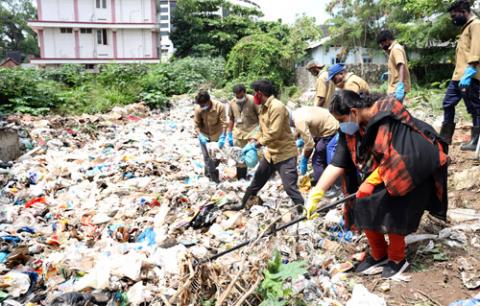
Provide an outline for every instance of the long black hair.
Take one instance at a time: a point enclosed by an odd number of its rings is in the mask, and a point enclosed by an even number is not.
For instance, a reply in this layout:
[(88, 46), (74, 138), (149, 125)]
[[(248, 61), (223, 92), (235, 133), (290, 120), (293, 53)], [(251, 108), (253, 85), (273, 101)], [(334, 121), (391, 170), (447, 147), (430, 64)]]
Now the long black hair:
[(348, 90), (340, 90), (334, 96), (331, 101), (329, 109), (330, 113), (341, 116), (350, 114), (352, 108), (359, 108), (357, 109), (367, 108), (373, 105), (377, 101), (385, 97), (385, 95), (378, 93), (369, 93), (371, 94), (363, 93), (357, 94), (356, 92)]

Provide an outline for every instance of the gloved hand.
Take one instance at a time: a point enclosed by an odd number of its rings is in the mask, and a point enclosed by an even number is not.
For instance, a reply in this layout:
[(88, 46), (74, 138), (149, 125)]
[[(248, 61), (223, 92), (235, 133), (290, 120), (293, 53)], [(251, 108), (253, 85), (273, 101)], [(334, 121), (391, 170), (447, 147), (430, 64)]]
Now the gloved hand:
[(298, 138), (296, 141), (296, 144), (297, 148), (301, 148), (303, 147), (305, 143), (303, 139), (302, 138)]
[(359, 199), (371, 196), (373, 194), (375, 187), (383, 182), (379, 173), (379, 167), (372, 172), (369, 176), (360, 186), (355, 197)]
[(310, 192), (305, 209), (306, 209), (306, 216), (308, 220), (311, 220), (317, 217), (318, 217), (318, 213), (315, 213), (318, 207), (319, 202), (323, 199), (325, 192), (317, 187), (313, 187)]
[(373, 185), (367, 182), (365, 182), (361, 184), (356, 194), (356, 198), (359, 199), (367, 197), (369, 197), (372, 195), (375, 188), (375, 185)]
[(201, 132), (198, 137), (199, 140), (202, 145), (206, 145), (209, 141), (209, 138), (204, 135)]
[(225, 145), (226, 137), (225, 133), (224, 132), (220, 137), (218, 141), (218, 145), (221, 150)]
[(396, 87), (395, 96), (396, 99), (400, 101), (404, 101), (403, 100), (405, 96), (405, 86), (403, 82), (399, 82)]
[(300, 173), (303, 177), (307, 172), (308, 166), (308, 158), (307, 158), (304, 156), (302, 156), (302, 160), (301, 158), (299, 166)]
[(252, 150), (256, 152), (257, 150), (255, 143), (250, 143), (246, 145), (242, 150), (242, 155), (245, 155), (247, 152), (252, 151)]
[(231, 147), (235, 146), (234, 145), (233, 133), (231, 132), (229, 132), (228, 135), (228, 142)]
[(477, 72), (476, 68), (472, 67), (473, 66), (469, 66), (465, 69), (464, 74), (460, 81), (459, 86), (462, 87), (466, 87), (470, 86), (471, 82), (471, 79), (475, 76)]

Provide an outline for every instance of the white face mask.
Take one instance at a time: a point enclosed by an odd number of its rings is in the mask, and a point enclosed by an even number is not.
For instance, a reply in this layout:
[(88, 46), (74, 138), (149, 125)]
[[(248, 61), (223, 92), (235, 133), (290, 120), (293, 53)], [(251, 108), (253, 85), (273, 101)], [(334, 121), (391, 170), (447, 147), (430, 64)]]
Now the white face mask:
[(237, 103), (239, 104), (243, 104), (246, 100), (246, 97), (241, 98), (243, 99), (237, 99)]
[(209, 110), (209, 106), (207, 103), (206, 105), (201, 107), (201, 111), (208, 111)]

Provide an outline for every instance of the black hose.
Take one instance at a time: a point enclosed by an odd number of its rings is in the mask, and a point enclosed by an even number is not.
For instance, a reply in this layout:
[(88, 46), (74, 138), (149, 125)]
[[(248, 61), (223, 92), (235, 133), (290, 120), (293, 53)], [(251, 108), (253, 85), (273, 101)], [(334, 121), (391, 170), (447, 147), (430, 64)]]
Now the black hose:
[[(193, 266), (198, 266), (215, 260), (221, 257), (234, 251), (242, 248), (258, 239), (260, 237), (256, 237), (249, 240), (247, 240), (229, 249), (216, 254), (208, 258), (195, 262)], [(269, 236), (279, 231), (287, 228), (298, 223), (307, 219), (305, 215), (299, 218), (275, 228), (263, 234), (261, 237), (262, 238)], [(318, 209), (313, 213), (319, 213), (324, 212), (333, 208), (355, 197), (355, 194), (353, 194)]]

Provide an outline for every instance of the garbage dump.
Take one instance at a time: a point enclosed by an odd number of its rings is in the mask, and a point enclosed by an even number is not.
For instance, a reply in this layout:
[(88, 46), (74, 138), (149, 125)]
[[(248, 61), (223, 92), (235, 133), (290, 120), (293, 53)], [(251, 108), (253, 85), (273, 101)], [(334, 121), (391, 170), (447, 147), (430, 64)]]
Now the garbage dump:
[[(238, 148), (226, 148), (223, 152), (212, 146), (211, 151), (220, 161), (220, 184), (211, 183), (203, 174), (204, 166), (198, 141), (193, 134), (192, 105), (188, 97), (177, 97), (176, 107), (165, 113), (152, 112), (141, 104), (118, 108), (107, 114), (73, 117), (52, 116), (41, 118), (25, 116), (10, 116), (6, 120), (28, 131), (25, 154), (13, 163), (3, 164), (0, 168), (0, 243), (0, 300), (7, 305), (200, 305), (257, 305), (267, 299), (277, 299), (271, 293), (278, 289), (287, 296), (299, 296), (307, 305), (356, 305), (370, 299), (375, 300), (375, 305), (385, 305), (384, 297), (375, 296), (348, 273), (365, 255), (366, 241), (359, 234), (344, 230), (341, 210), (333, 209), (323, 218), (303, 222), (267, 238), (258, 239), (244, 248), (206, 264), (197, 265), (198, 261), (230, 248), (245, 240), (253, 239), (280, 224), (286, 223), (298, 216), (278, 177), (273, 178), (257, 197), (250, 200), (247, 210), (237, 212), (221, 210), (224, 204), (239, 202), (249, 182), (235, 180), (235, 166), (238, 159)], [(277, 265), (291, 265), (298, 270), (293, 277), (280, 278), (271, 277), (283, 273), (269, 271), (271, 258), (276, 251)], [(459, 229), (426, 238), (436, 242), (448, 241), (462, 245), (469, 243), (468, 238), (458, 234)], [(462, 273), (469, 287), (480, 285), (468, 266)]]

